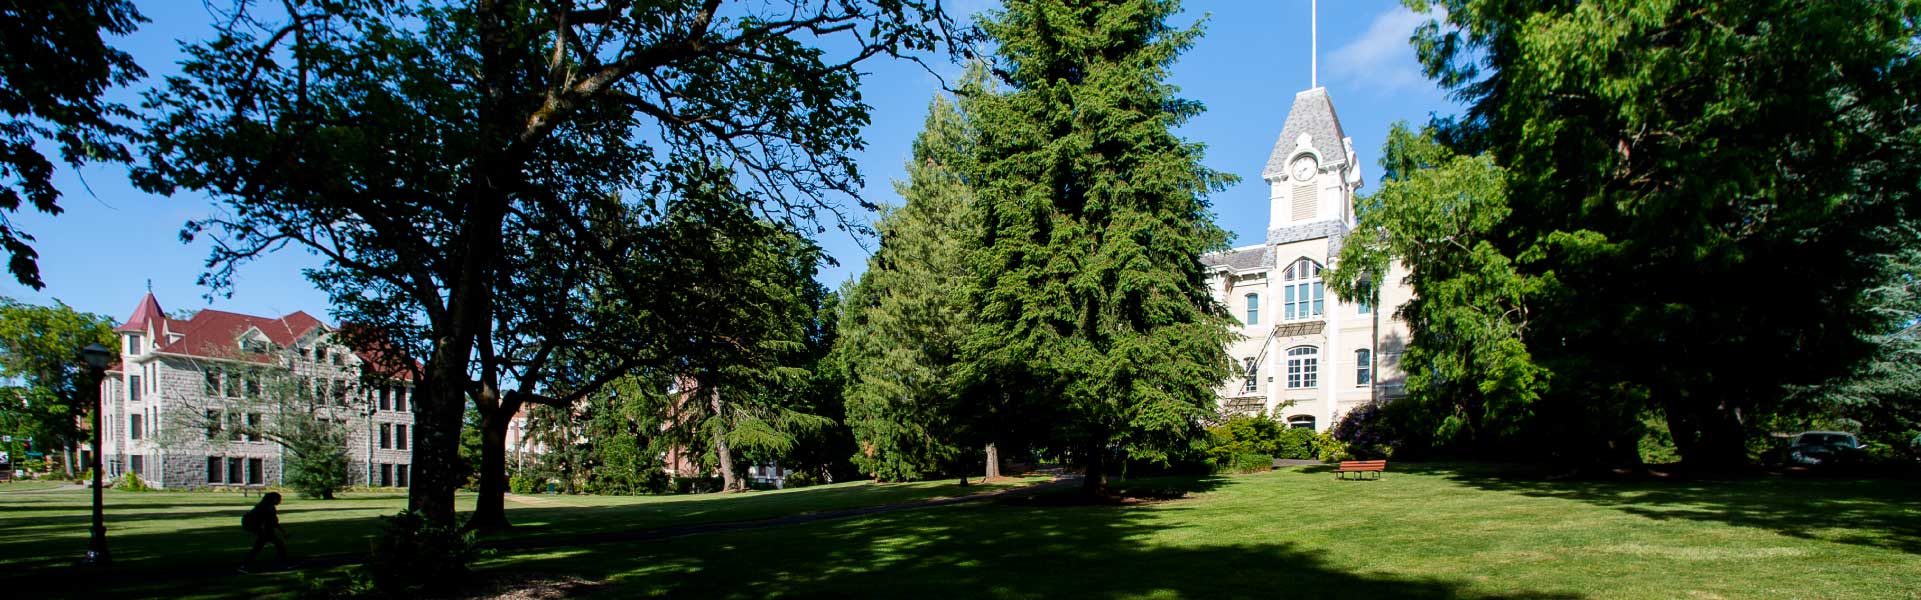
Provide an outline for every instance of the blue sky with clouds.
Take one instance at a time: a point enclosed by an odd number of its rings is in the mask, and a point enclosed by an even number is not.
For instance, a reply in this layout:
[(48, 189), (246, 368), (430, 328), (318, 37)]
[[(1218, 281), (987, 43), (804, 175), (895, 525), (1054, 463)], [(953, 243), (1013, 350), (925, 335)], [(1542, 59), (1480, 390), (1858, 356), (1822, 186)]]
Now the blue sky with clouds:
[[(0, 294), (33, 302), (63, 301), (79, 309), (125, 319), (149, 284), (167, 310), (210, 307), (245, 313), (275, 316), (299, 310), (324, 314), (328, 300), (305, 280), (299, 271), (319, 264), (318, 259), (292, 247), (243, 268), (231, 297), (205, 298), (207, 290), (196, 283), (207, 255), (208, 240), (183, 245), (177, 236), (182, 223), (218, 210), (206, 198), (188, 194), (158, 198), (129, 186), (124, 168), (107, 166), (58, 173), (64, 213), (56, 217), (28, 211), (12, 215), (14, 223), (37, 237), (46, 289), (37, 292), (0, 277)], [(1241, 183), (1211, 198), (1221, 226), (1236, 235), (1236, 244), (1259, 243), (1267, 221), (1265, 184), (1258, 176), (1279, 133), (1295, 92), (1309, 87), (1309, 0), (1189, 0), (1176, 23), (1186, 25), (1206, 14), (1205, 36), (1176, 65), (1172, 79), (1185, 97), (1203, 102), (1208, 111), (1178, 130), (1182, 136), (1207, 145), (1206, 165), (1242, 177)], [(1432, 114), (1456, 113), (1457, 107), (1420, 74), (1406, 38), (1426, 18), (1404, 9), (1400, 0), (1330, 0), (1320, 5), (1320, 84), (1328, 89), (1344, 126), (1365, 166), (1369, 189), (1378, 184), (1378, 152), (1393, 121), (1423, 122)], [(873, 106), (873, 120), (866, 132), (868, 147), (858, 155), (869, 200), (898, 203), (890, 182), (900, 177), (929, 100), (939, 89), (938, 78), (914, 64), (869, 63), (862, 96)], [(176, 71), (177, 40), (197, 40), (209, 35), (212, 17), (198, 0), (148, 0), (136, 2), (151, 22), (115, 45), (131, 53), (150, 74), (144, 83), (116, 94), (129, 103), (147, 85)], [(830, 228), (821, 243), (840, 264), (824, 268), (819, 278), (832, 287), (860, 273), (873, 242), (863, 244)], [(944, 4), (968, 14), (995, 7), (989, 0), (950, 0)], [(936, 64), (936, 71), (952, 80), (961, 68)]]

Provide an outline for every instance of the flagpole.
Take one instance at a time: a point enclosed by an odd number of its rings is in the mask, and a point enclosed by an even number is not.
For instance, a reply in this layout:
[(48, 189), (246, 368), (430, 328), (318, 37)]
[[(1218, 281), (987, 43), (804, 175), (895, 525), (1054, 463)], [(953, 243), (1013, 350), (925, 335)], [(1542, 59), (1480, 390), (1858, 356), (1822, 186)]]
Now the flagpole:
[(1318, 0), (1311, 0), (1311, 46), (1310, 89), (1318, 88)]

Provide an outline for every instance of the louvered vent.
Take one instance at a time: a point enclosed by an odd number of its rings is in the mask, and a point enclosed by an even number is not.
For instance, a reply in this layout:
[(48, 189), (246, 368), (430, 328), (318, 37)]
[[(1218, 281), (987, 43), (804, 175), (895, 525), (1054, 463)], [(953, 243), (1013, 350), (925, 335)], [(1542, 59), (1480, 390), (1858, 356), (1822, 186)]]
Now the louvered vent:
[(1317, 200), (1315, 187), (1310, 184), (1300, 184), (1293, 187), (1291, 203), (1291, 219), (1297, 222), (1309, 220), (1315, 216)]

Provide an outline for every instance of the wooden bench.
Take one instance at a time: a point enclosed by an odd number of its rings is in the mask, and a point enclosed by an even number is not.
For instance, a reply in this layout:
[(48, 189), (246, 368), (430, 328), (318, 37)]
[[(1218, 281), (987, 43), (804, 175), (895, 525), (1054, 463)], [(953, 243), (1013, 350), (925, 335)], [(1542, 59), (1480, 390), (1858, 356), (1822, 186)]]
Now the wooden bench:
[(1356, 473), (1356, 479), (1364, 478), (1365, 473), (1373, 473), (1372, 479), (1378, 479), (1385, 470), (1387, 463), (1385, 459), (1375, 461), (1341, 461), (1335, 471), (1337, 479), (1346, 479), (1346, 473)]

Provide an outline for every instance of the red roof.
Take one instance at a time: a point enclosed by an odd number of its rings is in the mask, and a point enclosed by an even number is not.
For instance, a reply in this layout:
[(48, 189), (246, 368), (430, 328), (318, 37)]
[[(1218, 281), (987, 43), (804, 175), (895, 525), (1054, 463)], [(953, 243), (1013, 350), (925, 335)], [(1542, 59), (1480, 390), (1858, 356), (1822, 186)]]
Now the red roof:
[[(257, 329), (276, 346), (291, 347), (297, 340), (325, 324), (302, 310), (277, 318), (255, 316), (210, 309), (201, 310), (186, 320), (172, 319), (165, 316), (150, 292), (141, 302), (128, 322), (116, 330), (128, 332), (146, 332), (154, 324), (156, 351), (198, 357), (269, 362), (271, 357), (239, 348), (239, 338), (250, 329)], [(355, 351), (366, 365), (380, 364), (376, 353)], [(412, 379), (407, 369), (394, 369), (387, 376), (402, 379)], [(167, 341), (177, 336), (177, 340)]]
[(153, 294), (149, 291), (137, 306), (133, 314), (126, 323), (116, 329), (117, 332), (125, 332), (140, 333), (148, 331), (156, 321), (164, 323), (168, 320)]

